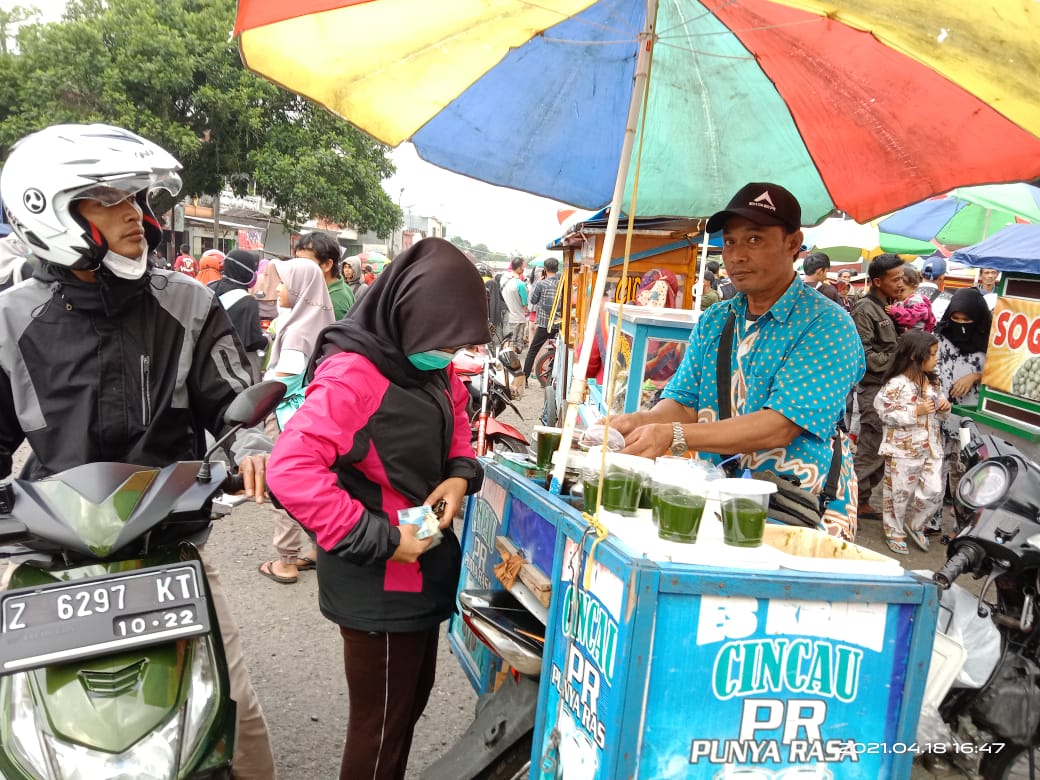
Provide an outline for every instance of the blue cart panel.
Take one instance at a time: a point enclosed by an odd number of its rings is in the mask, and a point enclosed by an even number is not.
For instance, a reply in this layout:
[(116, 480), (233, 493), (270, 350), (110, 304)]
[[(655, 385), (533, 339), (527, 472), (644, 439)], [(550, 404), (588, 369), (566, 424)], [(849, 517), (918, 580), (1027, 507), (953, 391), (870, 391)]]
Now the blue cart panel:
[[(598, 544), (579, 513), (563, 501), (504, 468), (489, 463), (483, 499), (498, 497), (495, 533), (513, 535), (512, 517), (523, 517), (520, 546), (531, 560), (553, 528), (556, 548), (544, 570), (553, 580), (530, 777), (598, 780), (688, 778), (759, 780), (826, 780), (908, 778), (938, 609), (936, 587), (909, 574), (892, 577), (852, 576), (784, 570), (761, 571), (653, 562), (634, 553), (613, 536)], [(479, 511), (471, 501), (464, 538), (467, 562), (475, 563), (473, 531)], [(481, 693), (493, 682), (490, 673), (472, 678)]]

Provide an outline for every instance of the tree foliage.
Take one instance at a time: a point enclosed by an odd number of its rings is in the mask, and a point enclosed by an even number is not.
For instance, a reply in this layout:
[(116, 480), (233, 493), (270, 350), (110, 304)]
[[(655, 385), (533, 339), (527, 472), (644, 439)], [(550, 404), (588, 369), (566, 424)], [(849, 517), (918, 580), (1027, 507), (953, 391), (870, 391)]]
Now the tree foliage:
[(488, 263), (497, 267), (505, 265), (511, 260), (512, 256), (507, 254), (490, 250), (485, 243), (472, 244), (467, 240), (459, 236), (453, 236), (448, 240), (460, 249), (476, 258), (476, 261)]
[(182, 195), (215, 195), (227, 184), (240, 195), (251, 186), (274, 206), (277, 214), (296, 226), (314, 215), (387, 237), (401, 221), (401, 213), (379, 184), (394, 171), (387, 148), (316, 106), (245, 70), (230, 32), (234, 20), (235, 0), (72, 0), (61, 23), (21, 25), (17, 38), (17, 53), (0, 56), (0, 158), (19, 137), (54, 123), (100, 121), (129, 128), (168, 149), (184, 164)]

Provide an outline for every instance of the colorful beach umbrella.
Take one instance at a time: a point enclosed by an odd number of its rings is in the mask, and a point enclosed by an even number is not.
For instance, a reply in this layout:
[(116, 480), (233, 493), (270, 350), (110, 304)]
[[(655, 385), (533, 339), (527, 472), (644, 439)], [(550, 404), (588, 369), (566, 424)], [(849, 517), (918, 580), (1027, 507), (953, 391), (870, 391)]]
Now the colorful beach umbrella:
[(978, 244), (955, 251), (951, 257), (953, 261), (976, 267), (993, 268), (1003, 272), (1011, 271), (1033, 274), (1040, 274), (1040, 224), (1020, 224), (1010, 226)]
[(976, 244), (1006, 227), (1021, 222), (1040, 223), (1040, 188), (1024, 183), (1013, 183), (959, 188), (943, 196), (935, 197), (899, 210), (879, 222), (884, 247), (886, 241), (897, 242), (902, 236), (954, 248)]
[[(978, 0), (940, 3), (924, 0), (446, 0), (240, 0), (235, 30), (246, 67), (326, 107), (391, 147), (409, 139), (430, 163), (477, 179), (592, 209), (612, 205), (601, 255), (611, 257), (621, 208), (636, 216), (703, 216), (715, 212), (747, 181), (776, 181), (798, 195), (806, 225), (818, 222), (836, 208), (861, 223), (960, 185), (1011, 181), (1040, 176), (1040, 107), (1034, 97), (1040, 62), (1034, 55), (1036, 0)], [(608, 275), (604, 262), (597, 275), (571, 386), (583, 383)], [(578, 406), (569, 396), (562, 441), (569, 441)], [(560, 459), (551, 484), (558, 489), (567, 459)]]
[(818, 221), (836, 207), (861, 223), (959, 185), (1018, 180), (1040, 175), (1040, 104), (1034, 99), (1040, 64), (1035, 54), (1035, 0), (979, 0), (937, 3), (932, 0), (665, 0), (553, 0), (536, 4), (524, 0), (240, 0), (235, 32), (247, 67), (331, 110), (391, 147), (410, 139), (423, 159), (464, 175), (588, 208), (598, 208), (612, 200), (640, 51), (652, 54), (642, 155), (628, 171), (627, 192), (639, 175), (638, 215), (695, 215), (711, 214), (749, 179), (782, 182), (801, 199), (807, 224)]
[(814, 251), (821, 251), (827, 254), (833, 263), (847, 263), (867, 259), (880, 251), (877, 227), (869, 223), (861, 224), (853, 220), (840, 217), (827, 218), (816, 227), (806, 228), (803, 232), (803, 245)]

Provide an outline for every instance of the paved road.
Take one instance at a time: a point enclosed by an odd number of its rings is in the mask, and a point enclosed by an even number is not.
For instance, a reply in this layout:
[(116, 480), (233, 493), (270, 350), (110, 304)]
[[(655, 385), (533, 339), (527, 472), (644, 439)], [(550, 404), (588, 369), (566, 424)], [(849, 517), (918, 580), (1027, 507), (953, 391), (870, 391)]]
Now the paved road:
[[(270, 538), (271, 528), (266, 509), (243, 505), (229, 519), (219, 522), (208, 547), (221, 569), (223, 581), (233, 601), (247, 649), (249, 666), (271, 728), (280, 778), (336, 778), (348, 706), (341, 664), (339, 636), (335, 627), (318, 614), (315, 573), (303, 572), (297, 585), (279, 585), (258, 575), (257, 564), (271, 557)], [(472, 717), (475, 698), (456, 661), (442, 642), (436, 687), (424, 717), (419, 723), (407, 777), (419, 778), (423, 767), (442, 753), (461, 734)], [(504, 419), (527, 431), (535, 424), (541, 405), (539, 391), (530, 391), (519, 405), (525, 420), (519, 420), (509, 411)], [(908, 568), (934, 569), (943, 562), (943, 548), (937, 547), (927, 554), (914, 550), (904, 562)], [(860, 542), (875, 550), (886, 552), (878, 521), (861, 528)], [(917, 769), (913, 778), (951, 777), (946, 773), (934, 774)]]

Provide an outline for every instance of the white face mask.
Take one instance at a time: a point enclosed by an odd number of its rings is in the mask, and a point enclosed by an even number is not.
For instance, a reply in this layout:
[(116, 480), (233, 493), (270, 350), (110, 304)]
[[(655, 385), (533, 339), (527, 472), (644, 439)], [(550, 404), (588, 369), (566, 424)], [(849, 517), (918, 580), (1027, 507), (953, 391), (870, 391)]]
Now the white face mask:
[(132, 280), (140, 279), (144, 274), (147, 267), (147, 248), (138, 259), (131, 259), (110, 250), (103, 259), (102, 263), (112, 274), (121, 279)]

